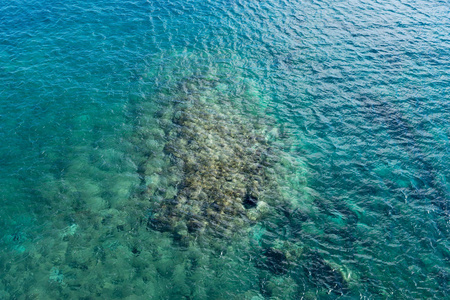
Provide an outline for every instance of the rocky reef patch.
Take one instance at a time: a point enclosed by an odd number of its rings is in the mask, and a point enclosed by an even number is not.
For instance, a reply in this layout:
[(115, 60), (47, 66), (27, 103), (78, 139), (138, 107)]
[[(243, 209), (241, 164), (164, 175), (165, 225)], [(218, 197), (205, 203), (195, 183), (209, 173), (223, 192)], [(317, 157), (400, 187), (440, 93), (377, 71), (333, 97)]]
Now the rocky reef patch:
[(163, 150), (167, 163), (167, 171), (159, 170), (179, 178), (166, 188), (151, 186), (147, 167), (151, 168), (155, 161), (151, 152), (139, 167), (145, 186), (140, 196), (150, 200), (152, 205), (148, 219), (148, 226), (153, 229), (172, 232), (177, 240), (185, 242), (203, 235), (214, 236), (222, 238), (231, 237), (254, 223), (270, 211), (270, 204), (276, 197), (276, 188), (271, 178), (272, 166), (276, 160), (275, 151), (266, 137), (268, 128), (267, 124), (259, 116), (246, 114), (244, 119), (241, 112), (225, 101), (219, 90), (219, 82), (200, 77), (187, 79), (177, 85), (178, 92), (170, 105), (162, 108), (156, 112), (165, 139)]

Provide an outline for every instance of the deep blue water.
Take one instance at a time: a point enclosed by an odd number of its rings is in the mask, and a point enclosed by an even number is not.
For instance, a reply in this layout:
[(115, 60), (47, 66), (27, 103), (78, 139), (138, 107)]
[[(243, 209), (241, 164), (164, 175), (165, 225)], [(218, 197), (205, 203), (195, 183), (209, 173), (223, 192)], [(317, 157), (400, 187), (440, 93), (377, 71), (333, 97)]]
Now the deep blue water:
[[(200, 1), (196, 0), (116, 1), (22, 1), (0, 1), (0, 299), (374, 299), (443, 299), (450, 296), (450, 7), (449, 1), (277, 1)], [(274, 166), (271, 184), (278, 186), (280, 201), (272, 198), (271, 214), (246, 228), (248, 239), (226, 240), (227, 247), (190, 242), (189, 246), (178, 244), (173, 233), (150, 229), (146, 224), (152, 205), (175, 189), (170, 155), (162, 148), (174, 136), (164, 130), (164, 123), (174, 119), (174, 107), (183, 97), (210, 104), (205, 111), (242, 120), (228, 125), (232, 130), (238, 124), (262, 123), (261, 128), (278, 128), (271, 145), (282, 159)], [(144, 188), (158, 191), (143, 200), (137, 196)], [(144, 157), (148, 159), (145, 174), (139, 170)], [(200, 87), (185, 90), (190, 81)]]

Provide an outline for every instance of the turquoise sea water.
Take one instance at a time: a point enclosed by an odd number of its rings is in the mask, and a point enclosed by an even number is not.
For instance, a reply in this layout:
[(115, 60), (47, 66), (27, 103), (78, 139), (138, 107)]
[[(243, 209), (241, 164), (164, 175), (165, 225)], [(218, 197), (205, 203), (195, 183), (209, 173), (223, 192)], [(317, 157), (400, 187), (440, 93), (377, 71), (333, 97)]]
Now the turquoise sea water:
[(0, 1), (0, 299), (444, 299), (450, 297), (450, 3), (446, 1), (282, 1), (182, 0), (90, 1)]

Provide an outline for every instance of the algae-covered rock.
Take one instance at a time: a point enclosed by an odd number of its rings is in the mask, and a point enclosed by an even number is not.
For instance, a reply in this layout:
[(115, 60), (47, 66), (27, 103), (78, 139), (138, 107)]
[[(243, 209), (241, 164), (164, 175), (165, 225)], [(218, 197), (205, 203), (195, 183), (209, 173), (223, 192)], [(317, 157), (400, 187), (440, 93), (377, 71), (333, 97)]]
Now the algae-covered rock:
[(164, 116), (164, 129), (166, 136), (164, 152), (171, 160), (170, 170), (180, 175), (176, 186), (163, 186), (152, 178), (160, 175), (150, 175), (149, 168), (166, 178), (165, 170), (155, 168), (155, 158), (149, 154), (147, 161), (141, 164), (141, 174), (149, 174), (145, 178), (147, 189), (143, 196), (149, 198), (153, 205), (151, 216), (148, 222), (149, 227), (159, 230), (173, 232), (176, 238), (185, 242), (188, 238), (204, 234), (225, 237), (230, 237), (254, 223), (270, 212), (270, 205), (276, 190), (270, 176), (274, 172), (270, 169), (275, 160), (274, 151), (265, 137), (264, 127), (256, 116), (244, 117), (240, 111), (232, 107), (230, 99), (222, 99), (223, 95), (215, 89), (217, 82), (199, 77), (185, 79), (177, 86), (179, 93), (173, 96), (175, 100), (167, 106), (166, 111), (158, 111), (157, 115)]

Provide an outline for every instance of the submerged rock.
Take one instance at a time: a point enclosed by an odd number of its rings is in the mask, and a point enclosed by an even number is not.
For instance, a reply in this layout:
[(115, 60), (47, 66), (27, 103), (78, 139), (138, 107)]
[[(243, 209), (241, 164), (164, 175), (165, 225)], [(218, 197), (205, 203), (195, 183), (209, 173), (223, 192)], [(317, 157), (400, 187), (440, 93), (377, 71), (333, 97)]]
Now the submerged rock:
[(276, 275), (280, 275), (285, 274), (297, 266), (298, 262), (301, 258), (303, 251), (303, 247), (297, 244), (288, 241), (284, 241), (277, 239), (269, 246), (263, 247), (258, 251), (262, 253), (257, 260), (257, 267), (271, 272)]
[(328, 291), (338, 295), (344, 295), (348, 290), (348, 284), (339, 269), (332, 267), (327, 261), (320, 257), (320, 255), (315, 252), (309, 252), (305, 257), (305, 263), (303, 266), (304, 271), (307, 276), (308, 280), (310, 280), (312, 285), (316, 286), (318, 288), (322, 288)]
[(285, 253), (281, 250), (273, 248), (269, 248), (264, 251), (264, 255), (266, 258), (265, 267), (273, 273), (276, 274), (283, 274), (287, 272), (288, 267), (289, 263)]
[[(204, 83), (200, 80), (185, 81), (177, 100), (167, 110), (172, 112), (171, 124), (163, 122), (167, 140), (163, 150), (171, 159), (172, 171), (179, 173), (179, 182), (172, 198), (164, 198), (159, 201), (153, 201), (152, 215), (148, 222), (149, 227), (162, 231), (172, 231), (178, 239), (186, 240), (187, 236), (197, 236), (204, 233), (221, 237), (229, 237), (258, 220), (259, 216), (268, 213), (268, 203), (272, 200), (268, 196), (273, 189), (267, 170), (274, 162), (272, 150), (259, 126), (257, 119), (243, 119), (241, 112), (229, 106), (230, 103), (209, 101), (204, 95), (208, 95), (213, 88), (214, 82)], [(145, 173), (146, 163), (142, 163), (141, 172)], [(147, 193), (151, 197), (155, 193), (153, 188)], [(163, 111), (159, 115), (166, 115)]]

